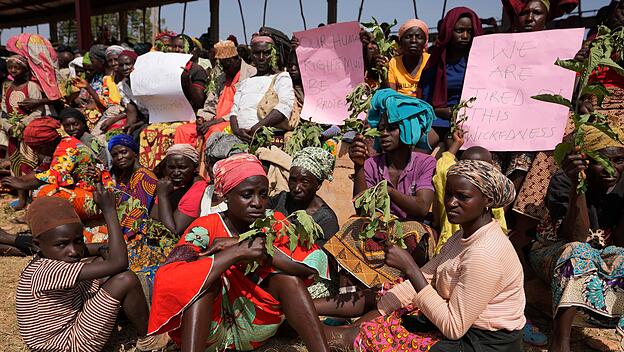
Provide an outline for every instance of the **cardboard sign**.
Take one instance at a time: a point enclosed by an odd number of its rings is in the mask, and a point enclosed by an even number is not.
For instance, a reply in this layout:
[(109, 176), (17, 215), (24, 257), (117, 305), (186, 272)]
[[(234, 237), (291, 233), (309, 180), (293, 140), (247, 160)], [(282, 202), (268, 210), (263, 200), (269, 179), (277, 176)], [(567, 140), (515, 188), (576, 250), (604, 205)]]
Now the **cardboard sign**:
[(467, 132), (462, 150), (474, 146), (481, 146), (493, 151), (529, 151), (552, 150), (562, 140), (569, 113), (567, 108), (559, 105), (538, 101), (530, 97), (541, 94), (559, 94), (571, 100), (574, 86), (575, 72), (553, 65), (557, 58), (564, 59), (572, 59), (581, 47), (584, 34), (584, 28), (521, 33), (485, 35), (474, 38), (470, 53), (462, 94), (462, 101), (473, 97), (477, 98), (472, 107), (465, 110), (468, 118), (464, 125)]
[(346, 97), (356, 86), (364, 81), (364, 66), (362, 54), (362, 45), (359, 37), (360, 27), (357, 22), (345, 22), (294, 33), (301, 43), (296, 51), (305, 94), (301, 118), (319, 123), (341, 125), (349, 115), (346, 101)]
[(193, 55), (187, 54), (151, 52), (138, 57), (134, 69), (130, 76), (132, 93), (149, 111), (149, 118), (151, 123), (182, 121), (190, 121), (195, 119), (194, 111), (183, 92), (180, 78), (184, 68)]

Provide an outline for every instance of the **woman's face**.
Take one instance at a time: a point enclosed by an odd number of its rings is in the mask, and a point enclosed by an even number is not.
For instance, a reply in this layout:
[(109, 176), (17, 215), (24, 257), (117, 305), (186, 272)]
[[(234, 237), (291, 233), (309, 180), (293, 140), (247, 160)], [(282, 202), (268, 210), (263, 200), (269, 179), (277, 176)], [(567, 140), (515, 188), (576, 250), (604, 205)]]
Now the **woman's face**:
[(293, 83), (301, 84), (301, 75), (299, 65), (297, 61), (297, 57), (293, 50), (293, 53), (291, 54), (289, 59), (287, 68), (290, 76)]
[(378, 131), (380, 132), (380, 144), (383, 152), (387, 153), (398, 149), (401, 143), (400, 138), (400, 128), (398, 123), (389, 124), (386, 115), (384, 115), (381, 120), (378, 127)]
[(166, 158), (166, 162), (165, 175), (169, 177), (172, 181), (174, 187), (180, 187), (184, 186), (189, 185), (193, 182), (196, 168), (195, 164), (192, 160), (187, 157), (180, 155), (171, 155)]
[(251, 176), (246, 179), (228, 193), (225, 197), (228, 205), (227, 215), (233, 220), (242, 222), (247, 224), (251, 224), (256, 220), (265, 217), (266, 210), (268, 203), (268, 179), (264, 176)]
[(597, 151), (610, 161), (615, 170), (615, 175), (611, 177), (605, 168), (599, 164), (592, 161), (588, 170), (587, 176), (588, 180), (588, 184), (590, 188), (598, 189), (602, 191), (605, 191), (614, 186), (618, 181), (624, 171), (624, 147), (609, 147)]
[(118, 58), (118, 64), (117, 71), (125, 78), (129, 77), (133, 69), (135, 62), (133, 58), (124, 55), (120, 55)]
[(522, 11), (518, 14), (518, 18), (517, 31), (522, 32), (531, 32), (543, 30), (546, 28), (546, 25), (548, 13), (547, 9), (543, 2), (539, 0), (530, 0), (525, 6)]
[(408, 29), (399, 40), (399, 43), (403, 54), (411, 56), (420, 57), (425, 49), (426, 41), (426, 36), (422, 29), (417, 27), (413, 27)]
[(118, 69), (118, 54), (114, 54), (112, 53), (106, 56), (106, 58), (108, 67), (110, 67), (115, 73)]
[(136, 153), (132, 150), (126, 146), (120, 145), (116, 145), (110, 151), (112, 159), (113, 165), (116, 169), (123, 170), (133, 168), (135, 164), (136, 160)]
[(252, 58), (254, 65), (259, 73), (264, 73), (268, 72), (271, 68), (272, 51), (272, 47), (270, 43), (263, 42), (259, 42), (252, 45), (251, 49), (252, 51)]
[(20, 79), (24, 78), (27, 72), (27, 68), (20, 64), (16, 63), (12, 61), (8, 61), (10, 62), (7, 62), (7, 69), (10, 75), (15, 79)]
[(474, 33), (471, 19), (468, 17), (461, 17), (455, 24), (453, 29), (451, 41), (451, 45), (455, 48), (464, 50), (469, 49), (471, 44)]
[(83, 136), (87, 129), (87, 127), (85, 123), (78, 119), (73, 117), (66, 117), (60, 122), (63, 128), (67, 134), (79, 140)]
[(39, 160), (45, 160), (46, 158), (50, 158), (53, 156), (56, 149), (61, 139), (57, 139), (55, 142), (42, 144), (43, 145), (34, 146), (30, 146), (37, 156), (38, 156)]
[(485, 210), (489, 203), (489, 199), (483, 195), (481, 191), (464, 177), (457, 175), (452, 175), (447, 178), (444, 199), (448, 220), (453, 224), (466, 224), (474, 221), (484, 214)]
[(100, 73), (104, 72), (105, 67), (105, 63), (97, 59), (93, 58), (91, 58), (91, 69), (96, 72)]
[(184, 53), (185, 45), (184, 40), (181, 38), (176, 38), (171, 41), (171, 43), (169, 47), (169, 52), (178, 53)]
[(606, 22), (607, 26), (612, 29), (615, 29), (624, 25), (624, 1), (619, 1), (615, 6), (614, 4), (612, 11), (608, 15)]
[(290, 169), (290, 173), (288, 183), (291, 199), (298, 204), (307, 205), (314, 200), (315, 196), (321, 185), (318, 179), (309, 171), (300, 167), (295, 166)]

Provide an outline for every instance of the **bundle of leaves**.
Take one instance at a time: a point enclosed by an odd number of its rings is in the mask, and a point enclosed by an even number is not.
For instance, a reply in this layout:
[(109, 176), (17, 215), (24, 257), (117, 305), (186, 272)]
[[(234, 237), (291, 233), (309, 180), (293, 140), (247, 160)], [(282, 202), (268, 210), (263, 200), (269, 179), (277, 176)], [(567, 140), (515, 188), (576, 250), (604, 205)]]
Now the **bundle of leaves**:
[(351, 119), (356, 118), (363, 112), (367, 112), (370, 108), (371, 101), (374, 91), (365, 81), (355, 87), (353, 91), (346, 97), (347, 104)]
[(358, 234), (360, 240), (363, 241), (376, 238), (378, 233), (383, 233), (385, 240), (406, 249), (403, 237), (404, 237), (402, 226), (398, 218), (390, 212), (390, 198), (388, 192), (387, 180), (384, 180), (373, 187), (368, 189), (355, 199), (355, 209), (359, 215), (367, 218), (368, 223), (364, 230)]
[[(138, 219), (133, 223), (131, 229), (134, 233), (141, 234), (149, 240), (147, 241), (158, 243), (161, 248), (168, 248), (179, 240), (165, 225), (160, 222), (149, 217)], [(127, 201), (121, 203), (117, 208), (117, 214), (120, 222), (124, 214), (135, 212), (139, 212), (148, 213), (148, 209), (142, 205), (140, 200), (130, 196)], [(117, 197), (121, 196), (122, 191), (114, 189)]]
[(453, 133), (458, 130), (463, 131), (463, 124), (467, 121), (468, 117), (465, 113), (465, 108), (470, 108), (472, 103), (476, 101), (476, 97), (472, 97), (467, 100), (462, 100), (451, 108), (451, 117), (450, 122), (451, 124), (449, 136), (452, 136)]
[(115, 128), (117, 129), (112, 129), (107, 131), (105, 135), (106, 142), (107, 141), (108, 141), (114, 136), (119, 135), (124, 133), (123, 129), (119, 128)]
[[(615, 170), (609, 159), (597, 152), (588, 150), (584, 147), (584, 126), (593, 126), (614, 139), (619, 140), (618, 136), (611, 128), (609, 124), (609, 117), (596, 111), (584, 114), (579, 114), (579, 108), (583, 97), (594, 95), (600, 108), (605, 97), (611, 94), (600, 82), (590, 82), (590, 76), (598, 70), (605, 69), (613, 70), (619, 75), (624, 75), (624, 69), (613, 58), (622, 58), (624, 53), (624, 27), (611, 31), (607, 26), (600, 26), (596, 37), (590, 44), (589, 53), (585, 59), (581, 61), (574, 59), (563, 60), (557, 59), (555, 65), (574, 71), (579, 75), (579, 81), (577, 89), (579, 98), (575, 107), (571, 101), (560, 95), (548, 94), (537, 95), (532, 98), (537, 100), (562, 105), (572, 110), (571, 118), (574, 124), (573, 141), (560, 143), (555, 147), (554, 157), (560, 167), (565, 156), (574, 151), (585, 154), (604, 167), (611, 176), (615, 175)], [(577, 192), (582, 193), (586, 192), (587, 188), (586, 176), (584, 172), (580, 172), (578, 181)]]
[(345, 119), (342, 127), (341, 128), (341, 132), (343, 135), (349, 131), (353, 131), (357, 134), (361, 134), (365, 137), (373, 138), (378, 137), (382, 134), (375, 128), (369, 126), (362, 120), (356, 117), (350, 117)]
[[(389, 61), (396, 53), (396, 48), (394, 42), (386, 37), (380, 23), (379, 24), (375, 17), (372, 17), (372, 22), (366, 22), (361, 24), (371, 32), (373, 36), (373, 40), (376, 44), (378, 48), (380, 55), (386, 57)], [(374, 68), (373, 71), (377, 72), (378, 76), (378, 82), (380, 83), (384, 82), (387, 78), (388, 72), (388, 68), (385, 66), (381, 68)], [(395, 18), (389, 25), (389, 30), (397, 24), (397, 20)]]
[(8, 114), (8, 117), (7, 122), (12, 126), (11, 131), (11, 136), (18, 139), (22, 137), (25, 128), (25, 124), (21, 121), (28, 116), (27, 115), (18, 113), (17, 112), (13, 112)]
[(205, 90), (206, 95), (213, 93), (211, 94), (216, 94), (217, 89), (216, 85), (217, 79), (220, 74), (223, 70), (219, 60), (218, 59), (215, 65), (209, 72), (207, 83)]
[(300, 122), (294, 130), (292, 135), (288, 140), (284, 148), (286, 153), (292, 156), (303, 148), (310, 147), (322, 147), (322, 136), (323, 128), (318, 124), (310, 121), (302, 120)]
[[(239, 235), (239, 242), (258, 237), (265, 237), (265, 250), (268, 256), (274, 257), (275, 249), (274, 243), (276, 239), (287, 236), (289, 240), (289, 249), (292, 253), (298, 245), (303, 246), (308, 249), (312, 247), (317, 239), (323, 236), (323, 230), (305, 210), (298, 210), (282, 220), (276, 219), (274, 211), (268, 211), (266, 217), (253, 222), (249, 231)], [(245, 275), (256, 270), (259, 266), (259, 262), (255, 261), (247, 265)]]
[(253, 135), (250, 143), (248, 145), (247, 143), (239, 144), (234, 145), (234, 148), (238, 149), (244, 152), (256, 155), (259, 148), (266, 148), (270, 147), (274, 137), (275, 127), (267, 127), (263, 126), (257, 130)]

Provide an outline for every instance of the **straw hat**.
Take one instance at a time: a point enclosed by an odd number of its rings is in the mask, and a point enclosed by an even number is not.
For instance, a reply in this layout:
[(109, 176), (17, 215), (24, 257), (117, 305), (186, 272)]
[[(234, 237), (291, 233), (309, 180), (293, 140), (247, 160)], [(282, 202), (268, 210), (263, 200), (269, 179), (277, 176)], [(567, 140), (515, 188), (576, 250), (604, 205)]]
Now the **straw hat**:
[(238, 52), (236, 47), (233, 42), (229, 40), (220, 41), (214, 45), (215, 51), (215, 59), (224, 59), (233, 57), (238, 56)]

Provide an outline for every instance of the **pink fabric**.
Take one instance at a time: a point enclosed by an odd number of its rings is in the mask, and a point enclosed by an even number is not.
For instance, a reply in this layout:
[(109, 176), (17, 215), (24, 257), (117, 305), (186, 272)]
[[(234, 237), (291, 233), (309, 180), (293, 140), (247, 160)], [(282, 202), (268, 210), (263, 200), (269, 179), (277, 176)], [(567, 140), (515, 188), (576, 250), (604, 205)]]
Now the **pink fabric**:
[(178, 205), (178, 210), (182, 213), (190, 217), (198, 218), (200, 214), (200, 210), (201, 202), (205, 190), (208, 185), (208, 181), (202, 180), (194, 183), (191, 187), (184, 195), (181, 199)]
[(411, 28), (416, 27), (420, 28), (425, 34), (426, 36), (426, 40), (425, 47), (428, 42), (428, 37), (429, 33), (427, 24), (423, 21), (418, 19), (410, 19), (403, 23), (399, 29), (398, 34), (399, 38), (401, 38), (405, 32)]
[(61, 99), (61, 95), (56, 77), (56, 69), (58, 65), (56, 52), (48, 40), (39, 35), (35, 34), (22, 33), (22, 34), (9, 38), (7, 45), (8, 50), (27, 58), (30, 70), (32, 71), (34, 78), (39, 84), (48, 99), (53, 100)]
[(221, 197), (225, 195), (242, 182), (249, 177), (262, 175), (266, 177), (266, 173), (260, 161), (253, 155), (246, 153), (241, 153), (219, 161), (214, 166), (215, 188), (215, 193)]

